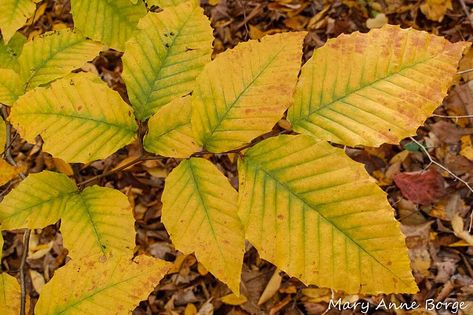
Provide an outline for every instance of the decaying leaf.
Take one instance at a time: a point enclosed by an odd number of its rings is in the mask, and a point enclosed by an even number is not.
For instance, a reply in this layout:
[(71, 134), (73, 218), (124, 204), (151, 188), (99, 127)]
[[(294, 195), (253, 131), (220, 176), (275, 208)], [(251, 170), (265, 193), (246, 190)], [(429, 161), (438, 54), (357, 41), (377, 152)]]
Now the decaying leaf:
[(452, 1), (450, 0), (424, 0), (424, 1), (420, 6), (420, 8), (423, 14), (429, 19), (435, 21), (441, 22), (443, 19), (447, 10), (452, 9)]
[(191, 120), (192, 109), (191, 96), (182, 98), (178, 98), (160, 109), (148, 122), (149, 131), (144, 140), (144, 146), (146, 150), (163, 156), (181, 158), (187, 158), (193, 153), (200, 151), (202, 149), (197, 145), (192, 131)]
[(199, 145), (210, 152), (221, 152), (241, 147), (263, 133), (268, 132), (282, 116), (286, 109), (292, 102), (292, 93), (297, 77), (301, 60), (301, 46), (306, 33), (302, 32), (278, 34), (264, 37), (259, 41), (253, 40), (240, 44), (235, 48), (218, 55), (212, 62), (206, 65), (203, 71), (197, 78), (197, 86), (193, 95), (193, 101), (192, 126)]
[(9, 163), (2, 159), (0, 159), (0, 186), (4, 185), (21, 173), (24, 169), (25, 168), (16, 167), (9, 164)]
[(162, 220), (176, 248), (187, 254), (194, 252), (198, 260), (213, 274), (229, 286), (232, 291), (238, 295), (240, 291), (240, 278), (245, 246), (243, 233), (240, 221), (237, 215), (237, 193), (224, 175), (220, 173), (212, 163), (206, 160), (198, 158), (192, 158), (183, 162), (171, 172), (167, 178), (162, 198), (163, 205), (162, 214)]
[(444, 179), (435, 169), (429, 168), (428, 170), (415, 172), (405, 172), (394, 175), (394, 181), (396, 185), (401, 191), (402, 195), (407, 199), (419, 204), (426, 205), (431, 203), (436, 200), (440, 199), (446, 192)]
[(341, 150), (307, 135), (281, 136), (264, 140), (247, 151), (238, 166), (240, 181), (239, 212), (245, 231), (246, 238), (255, 246), (261, 256), (289, 274), (298, 278), (305, 283), (342, 290), (348, 293), (417, 292), (417, 287), (411, 273), (404, 240), (385, 194), (365, 171), (364, 167), (348, 158)]
[(366, 34), (358, 33), (343, 35), (328, 41), (322, 48), (316, 49), (311, 59), (303, 66), (295, 94), (295, 102), (288, 112), (288, 117), (295, 131), (333, 142), (353, 146), (357, 145), (378, 146), (384, 143), (397, 143), (402, 139), (415, 133), (417, 129), (442, 101), (456, 73), (458, 63), (464, 51), (471, 44), (464, 42), (450, 43), (446, 39), (424, 32), (387, 25), (380, 29), (375, 29)]
[(12, 108), (9, 119), (24, 139), (34, 144), (36, 135), (40, 135), (44, 141), (43, 150), (68, 162), (84, 163), (105, 158), (135, 139), (137, 128), (131, 109), (121, 98), (117, 92), (108, 88), (106, 84), (90, 73), (79, 73), (53, 82), (49, 88), (39, 87), (20, 97)]
[(35, 308), (35, 314), (39, 315), (62, 314), (75, 314), (79, 315), (92, 313), (97, 314), (130, 314), (141, 300), (145, 299), (153, 289), (165, 275), (170, 264), (148, 256), (138, 256), (133, 261), (126, 257), (109, 256), (100, 258), (93, 256), (71, 261), (63, 267), (56, 271), (54, 277), (44, 287)]
[(46, 171), (36, 174), (31, 174), (6, 196), (0, 205), (0, 215), (1, 229), (40, 228), (53, 224), (62, 218), (61, 227), (65, 246), (69, 251), (69, 255), (74, 258), (98, 254), (112, 253), (116, 255), (120, 254), (132, 256), (135, 236), (133, 217), (127, 197), (120, 192), (114, 189), (96, 186), (88, 187), (81, 192), (78, 191), (73, 181), (63, 174)]

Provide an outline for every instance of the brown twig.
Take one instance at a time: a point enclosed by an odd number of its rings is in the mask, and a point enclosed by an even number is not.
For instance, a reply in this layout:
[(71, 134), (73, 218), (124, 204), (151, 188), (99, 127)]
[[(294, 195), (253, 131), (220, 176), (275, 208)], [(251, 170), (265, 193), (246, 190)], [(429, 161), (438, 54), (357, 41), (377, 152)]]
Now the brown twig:
[(31, 230), (26, 228), (23, 237), (23, 248), (20, 265), (20, 276), (21, 294), (20, 315), (25, 315), (26, 313), (26, 296), (27, 292), (26, 291), (25, 270), (26, 259), (27, 259), (29, 247), (29, 242)]
[(465, 0), (459, 0), (459, 1), (466, 16), (469, 21), (471, 26), (473, 27), (473, 19), (471, 18), (469, 10), (464, 1)]

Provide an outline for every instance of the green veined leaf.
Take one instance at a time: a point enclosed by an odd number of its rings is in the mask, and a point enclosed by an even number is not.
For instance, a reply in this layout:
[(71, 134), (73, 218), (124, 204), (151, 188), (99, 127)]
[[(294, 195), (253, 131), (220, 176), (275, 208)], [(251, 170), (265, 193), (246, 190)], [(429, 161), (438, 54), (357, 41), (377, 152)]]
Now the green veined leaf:
[(69, 255), (74, 258), (99, 254), (111, 253), (115, 255), (119, 254), (132, 255), (135, 242), (134, 221), (130, 205), (126, 196), (117, 190), (95, 186), (86, 188), (82, 193), (78, 191), (73, 181), (63, 174), (46, 171), (36, 174), (31, 174), (5, 197), (0, 206), (0, 220), (2, 229), (41, 228), (54, 223), (61, 219), (61, 229), (65, 246), (69, 251)]
[(163, 8), (174, 7), (186, 2), (188, 2), (198, 6), (200, 5), (200, 1), (196, 0), (146, 0), (148, 4), (149, 7), (153, 6), (157, 6), (161, 8)]
[(136, 306), (150, 294), (154, 288), (166, 274), (170, 264), (147, 256), (138, 256), (132, 261), (127, 257), (108, 257), (105, 261), (96, 257), (73, 260), (55, 272), (54, 277), (44, 287), (35, 308), (35, 314), (39, 315), (62, 314), (72, 315), (95, 314), (131, 314)]
[(23, 47), (27, 40), (21, 33), (17, 32), (10, 40), (7, 45), (3, 40), (4, 39), (0, 39), (0, 68), (4, 68), (11, 69), (17, 72), (19, 72), (18, 56), (20, 55)]
[(143, 1), (138, 1), (134, 4), (127, 0), (71, 0), (71, 10), (74, 21), (74, 26), (84, 34), (92, 39), (103, 42), (112, 48), (123, 51), (125, 46), (125, 42), (131, 37), (136, 28), (138, 21), (145, 15), (147, 11)]
[(457, 65), (463, 51), (469, 44), (462, 42), (452, 44), (443, 38), (419, 31), (387, 25), (380, 29), (375, 29), (366, 34), (356, 33), (349, 35), (342, 35), (333, 40), (329, 40), (322, 48), (316, 49), (312, 57), (303, 67), (295, 95), (295, 104), (288, 112), (288, 117), (295, 131), (322, 139), (353, 146), (358, 145), (378, 146), (385, 142), (397, 143), (405, 137), (415, 134), (416, 130), (442, 101), (456, 73)]
[(0, 16), (0, 28), (4, 39), (7, 44), (17, 30), (23, 26), (26, 22), (28, 18), (32, 16), (35, 10), (36, 6), (32, 0), (2, 0), (0, 3), (0, 12), (3, 12)]
[[(20, 314), (20, 309), (21, 291), (20, 286), (17, 280), (13, 277), (4, 272), (0, 273), (0, 313), (4, 315), (15, 315)], [(3, 245), (3, 239), (0, 232), (0, 244)]]
[(9, 230), (23, 228), (41, 228), (57, 222), (60, 218), (66, 207), (68, 201), (72, 199), (77, 192), (75, 184), (66, 175), (48, 171), (44, 171), (37, 174), (31, 174), (6, 196), (0, 204), (0, 226), (2, 230)]
[(210, 62), (211, 57), (213, 36), (209, 21), (199, 6), (193, 6), (189, 1), (177, 7), (166, 8), (162, 13), (148, 13), (138, 24), (139, 32), (127, 42), (123, 60), (124, 66), (123, 77), (126, 84), (130, 101), (135, 109), (136, 118), (143, 120), (148, 118), (152, 115), (161, 107), (175, 98), (188, 94), (194, 89), (195, 79), (206, 63)]
[(25, 44), (22, 52), (18, 60), (20, 68), (20, 76), (24, 84), (25, 91), (47, 83), (64, 76), (73, 70), (79, 68), (88, 61), (96, 57), (100, 51), (104, 49), (103, 45), (87, 39), (81, 35), (69, 29), (59, 30), (60, 31), (50, 32), (42, 35)]
[(19, 96), (22, 95), (21, 82), (19, 75), (14, 71), (10, 69), (0, 69), (0, 103), (5, 105), (10, 106), (14, 103)]
[(144, 140), (144, 146), (146, 150), (163, 156), (179, 158), (187, 158), (192, 154), (201, 150), (194, 139), (190, 120), (192, 111), (191, 96), (179, 98), (161, 108), (148, 122), (149, 131)]
[(43, 150), (50, 153), (54, 156), (72, 163), (86, 163), (91, 161), (105, 158), (135, 139), (137, 128), (131, 108), (123, 101), (118, 93), (108, 88), (106, 84), (90, 73), (78, 73), (54, 82), (47, 88), (39, 87), (20, 97), (12, 108), (10, 120), (23, 138), (30, 142), (34, 142), (35, 136), (40, 135), (44, 141)]
[(184, 161), (170, 173), (166, 180), (164, 191), (162, 197), (163, 206), (162, 211), (162, 221), (166, 227), (176, 248), (185, 253), (190, 253), (194, 252), (198, 260), (213, 274), (222, 281), (226, 283), (233, 292), (239, 293), (239, 286), (244, 250), (244, 239), (240, 221), (237, 215), (237, 192), (233, 189), (225, 176), (210, 162), (204, 159), (192, 158)]
[(240, 186), (239, 211), (246, 237), (258, 250), (261, 257), (273, 263), (279, 268), (309, 284), (343, 290), (349, 293), (373, 294), (384, 293), (416, 293), (418, 290), (411, 273), (404, 239), (385, 194), (365, 171), (364, 167), (348, 158), (342, 150), (309, 136), (299, 135), (295, 136), (281, 136), (263, 141), (246, 152), (239, 164)]
[(193, 95), (193, 103), (192, 126), (199, 143), (207, 150), (213, 152), (221, 152), (241, 147), (262, 134), (271, 130), (292, 102), (292, 96), (301, 62), (302, 44), (305, 33), (284, 33), (264, 37), (261, 41), (254, 40), (240, 44), (235, 48), (218, 55), (211, 63), (207, 64), (197, 79), (197, 85)]

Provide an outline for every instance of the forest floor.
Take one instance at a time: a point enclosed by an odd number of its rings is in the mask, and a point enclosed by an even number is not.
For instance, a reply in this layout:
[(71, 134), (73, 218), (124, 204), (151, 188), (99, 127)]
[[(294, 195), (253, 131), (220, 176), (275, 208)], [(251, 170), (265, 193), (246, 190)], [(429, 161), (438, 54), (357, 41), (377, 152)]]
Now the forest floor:
[[(163, 190), (164, 178), (177, 163), (175, 159), (149, 161), (100, 179), (100, 185), (117, 188), (126, 194), (133, 205), (136, 222), (136, 253), (145, 253), (170, 261), (176, 261), (175, 267), (148, 298), (137, 307), (134, 314), (322, 314), (338, 314), (337, 309), (326, 312), (329, 299), (342, 297), (347, 301), (365, 300), (375, 304), (381, 300), (397, 302), (417, 301), (422, 306), (427, 298), (442, 301), (466, 301), (468, 307), (463, 314), (473, 314), (473, 239), (457, 222), (463, 222), (466, 231), (471, 230), (473, 193), (465, 183), (473, 184), (473, 116), (464, 118), (452, 117), (473, 115), (473, 70), (473, 53), (466, 56), (459, 67), (461, 71), (443, 103), (418, 131), (417, 139), (427, 147), (428, 154), (412, 139), (404, 139), (400, 145), (384, 145), (379, 148), (348, 148), (347, 152), (354, 160), (364, 163), (367, 170), (387, 193), (406, 237), (413, 271), (421, 292), (415, 295), (348, 296), (323, 288), (309, 287), (277, 270), (273, 265), (260, 259), (254, 249), (248, 243), (242, 275), (242, 292), (244, 299), (233, 296), (225, 285), (214, 278), (193, 257), (180, 255), (173, 247), (160, 219), (161, 208), (160, 197)], [(387, 23), (423, 30), (445, 37), (454, 42), (462, 40), (473, 41), (473, 0), (380, 0), (374, 1), (352, 0), (316, 0), (310, 1), (288, 0), (262, 1), (230, 0), (208, 0), (201, 3), (214, 29), (216, 54), (234, 46), (240, 42), (283, 31), (308, 31), (304, 48), (304, 61), (310, 57), (314, 49), (342, 33), (364, 32)], [(15, 135), (12, 150), (14, 159), (33, 173), (46, 169), (60, 171), (70, 175), (76, 174), (77, 180), (82, 181), (125, 164), (137, 155), (137, 145), (129, 145), (109, 158), (86, 165), (77, 164), (69, 166), (45, 153), (40, 153), (41, 143), (29, 144)], [(33, 306), (42, 287), (53, 275), (55, 270), (67, 262), (67, 249), (63, 248), (58, 225), (32, 231), (27, 262), (27, 288)], [(21, 32), (30, 37), (52, 30), (72, 26), (69, 0), (48, 0), (40, 2), (34, 18)], [(120, 75), (122, 70), (121, 53), (106, 51), (86, 66), (86, 71), (96, 71), (113, 88), (126, 97), (126, 90)], [(23, 246), (23, 231), (4, 232), (5, 242), (2, 265), (10, 274), (18, 276)], [(210, 157), (223, 170), (234, 186), (238, 186), (235, 161), (225, 156)], [(11, 185), (0, 188), (0, 199), (11, 189)], [(419, 308), (414, 314), (437, 314)], [(394, 314), (394, 311), (377, 311), (377, 314)], [(396, 311), (401, 314), (410, 312)]]

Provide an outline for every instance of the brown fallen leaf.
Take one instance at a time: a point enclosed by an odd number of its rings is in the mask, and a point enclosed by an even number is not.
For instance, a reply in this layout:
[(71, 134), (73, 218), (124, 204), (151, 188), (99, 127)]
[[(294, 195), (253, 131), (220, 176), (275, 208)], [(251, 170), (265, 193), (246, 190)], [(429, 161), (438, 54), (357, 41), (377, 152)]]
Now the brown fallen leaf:
[(423, 205), (427, 205), (440, 198), (445, 194), (445, 182), (442, 176), (434, 169), (431, 168), (426, 171), (408, 172), (400, 173), (394, 176), (394, 181), (396, 185), (401, 191), (402, 195), (407, 199), (415, 203)]

